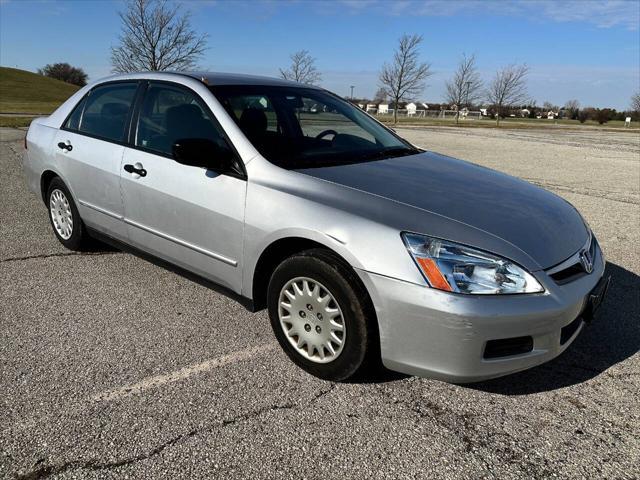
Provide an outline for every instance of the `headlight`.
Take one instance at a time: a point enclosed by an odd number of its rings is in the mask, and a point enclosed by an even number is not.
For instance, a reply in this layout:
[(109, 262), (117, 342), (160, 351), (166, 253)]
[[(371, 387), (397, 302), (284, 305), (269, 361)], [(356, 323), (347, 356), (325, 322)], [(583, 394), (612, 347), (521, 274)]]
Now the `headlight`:
[(401, 233), (408, 250), (431, 287), (446, 291), (470, 294), (515, 294), (544, 292), (543, 288), (534, 277), (519, 266), (501, 257), (455, 243), (426, 236), (408, 233)]

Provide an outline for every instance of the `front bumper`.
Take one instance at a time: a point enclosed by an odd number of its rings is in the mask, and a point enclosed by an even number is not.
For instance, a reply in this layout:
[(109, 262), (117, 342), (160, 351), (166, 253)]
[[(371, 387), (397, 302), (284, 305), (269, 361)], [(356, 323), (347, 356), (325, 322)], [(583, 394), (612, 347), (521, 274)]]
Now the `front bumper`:
[[(382, 362), (387, 368), (404, 373), (434, 378), (456, 383), (468, 383), (501, 376), (530, 368), (553, 359), (565, 350), (579, 334), (585, 323), (580, 321), (572, 324), (584, 311), (588, 304), (590, 294), (603, 276), (605, 263), (601, 250), (597, 245), (593, 272), (564, 285), (558, 285), (544, 272), (533, 273), (546, 291), (540, 294), (482, 296), (454, 294), (360, 270), (358, 274), (369, 291), (376, 309), (380, 333)], [(533, 347), (530, 352), (496, 358), (484, 358), (487, 341), (529, 336), (533, 339)], [(567, 327), (564, 332), (563, 344), (561, 340), (563, 327)]]

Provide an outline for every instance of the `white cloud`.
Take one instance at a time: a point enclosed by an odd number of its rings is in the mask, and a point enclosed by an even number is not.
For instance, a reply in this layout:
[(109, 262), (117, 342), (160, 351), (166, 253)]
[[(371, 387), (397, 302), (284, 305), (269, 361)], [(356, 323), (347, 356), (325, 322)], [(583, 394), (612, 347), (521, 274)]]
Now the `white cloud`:
[(483, 13), (512, 17), (535, 19), (541, 21), (586, 23), (602, 28), (621, 27), (631, 30), (638, 30), (640, 23), (640, 1), (636, 0), (337, 0), (330, 2), (323, 0), (236, 0), (229, 2), (222, 0), (180, 0), (190, 6), (198, 8), (210, 6), (236, 10), (241, 7), (260, 17), (271, 17), (284, 8), (304, 6), (310, 8), (315, 14), (334, 15), (352, 14), (359, 15), (370, 13), (389, 16), (418, 16), (453, 17), (457, 15)]
[(637, 30), (640, 23), (640, 2), (633, 0), (590, 1), (590, 2), (572, 0), (561, 3), (549, 2), (536, 2), (542, 7), (545, 14), (552, 19), (561, 22), (586, 22), (595, 24), (599, 27), (606, 28), (612, 27), (620, 25), (632, 30)]
[(364, 7), (394, 15), (449, 16), (482, 12), (507, 16), (535, 18), (542, 20), (557, 22), (574, 22), (591, 24), (601, 28), (607, 28), (619, 26), (632, 30), (637, 30), (640, 24), (640, 3), (636, 0), (566, 0), (562, 1), (542, 0), (522, 0), (518, 1), (496, 0), (400, 0), (393, 2), (385, 0), (341, 0), (342, 5), (348, 9), (362, 11)]

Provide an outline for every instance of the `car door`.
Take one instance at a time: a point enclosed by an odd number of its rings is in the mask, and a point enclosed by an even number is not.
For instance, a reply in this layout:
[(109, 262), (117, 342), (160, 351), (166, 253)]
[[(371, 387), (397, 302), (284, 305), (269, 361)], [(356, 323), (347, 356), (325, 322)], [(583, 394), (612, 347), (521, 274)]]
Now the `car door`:
[(222, 129), (202, 99), (193, 91), (177, 84), (162, 82), (149, 82), (136, 114), (133, 144), (125, 150), (121, 170), (121, 185), (129, 242), (135, 246), (225, 286), (239, 293), (241, 289), (241, 271), (246, 183), (245, 179), (218, 173), (202, 168), (177, 163), (172, 157), (172, 146), (178, 140), (188, 138), (205, 138), (218, 142), (229, 143)]
[(124, 142), (127, 135), (130, 114), (138, 86), (138, 82), (116, 82), (98, 86), (91, 90), (76, 107), (57, 134), (54, 145), (56, 160), (64, 180), (74, 196), (82, 219), (85, 224), (102, 232), (119, 239), (126, 239), (127, 233), (123, 218), (124, 212), (120, 190), (120, 167), (124, 149)]

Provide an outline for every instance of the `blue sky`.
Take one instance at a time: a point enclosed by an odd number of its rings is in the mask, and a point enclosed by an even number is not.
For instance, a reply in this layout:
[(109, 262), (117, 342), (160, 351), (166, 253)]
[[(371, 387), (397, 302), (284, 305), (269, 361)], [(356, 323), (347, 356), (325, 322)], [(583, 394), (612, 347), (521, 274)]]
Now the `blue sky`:
[[(487, 81), (499, 67), (515, 62), (525, 62), (530, 66), (529, 93), (540, 105), (547, 100), (560, 105), (575, 97), (585, 106), (628, 108), (631, 95), (640, 89), (640, 0), (598, 1), (566, 1), (527, 0), (514, 1), (440, 0), (339, 0), (325, 1), (303, 0), (190, 0), (181, 4), (193, 14), (192, 22), (195, 30), (209, 34), (209, 49), (199, 63), (208, 70), (277, 75), (279, 67), (287, 67), (290, 53), (302, 49), (311, 51), (323, 76), (322, 86), (343, 95), (348, 94), (350, 85), (355, 85), (355, 95), (371, 97), (377, 88), (377, 77), (381, 65), (391, 58), (399, 36), (406, 32), (424, 35), (421, 56), (432, 65), (433, 73), (420, 100), (439, 102), (443, 100), (445, 80), (452, 74), (461, 53), (476, 54), (482, 77)], [(0, 0), (0, 65), (34, 70), (48, 63), (63, 61), (83, 67), (92, 80), (110, 74), (109, 48), (116, 43), (120, 27), (118, 12), (124, 5), (122, 1), (82, 0)]]

